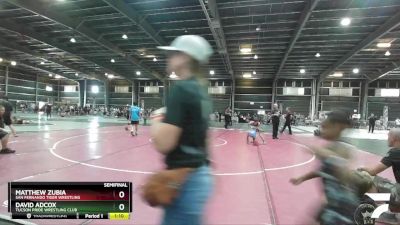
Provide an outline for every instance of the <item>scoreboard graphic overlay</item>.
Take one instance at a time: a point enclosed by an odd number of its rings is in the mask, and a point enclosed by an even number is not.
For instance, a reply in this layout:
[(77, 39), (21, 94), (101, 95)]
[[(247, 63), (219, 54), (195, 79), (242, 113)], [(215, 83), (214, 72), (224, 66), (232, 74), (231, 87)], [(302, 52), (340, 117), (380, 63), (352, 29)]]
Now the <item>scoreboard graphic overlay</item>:
[(8, 210), (12, 215), (12, 219), (100, 219), (123, 220), (128, 220), (132, 211), (132, 182), (10, 182), (8, 185)]

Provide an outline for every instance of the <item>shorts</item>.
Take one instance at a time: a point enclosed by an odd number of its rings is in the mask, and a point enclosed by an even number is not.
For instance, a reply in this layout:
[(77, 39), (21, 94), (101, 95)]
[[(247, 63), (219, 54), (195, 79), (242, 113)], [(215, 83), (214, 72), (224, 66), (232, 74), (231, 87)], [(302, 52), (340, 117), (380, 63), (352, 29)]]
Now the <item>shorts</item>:
[(7, 134), (8, 136), (8, 132), (4, 131), (5, 130), (0, 130), (0, 139), (3, 139)]
[(252, 130), (248, 132), (248, 136), (253, 137), (251, 138), (256, 138), (257, 134), (255, 130)]
[(135, 125), (139, 124), (139, 121), (131, 121), (131, 125)]
[(10, 126), (12, 124), (11, 113), (12, 112), (6, 112), (5, 111), (4, 116), (3, 120), (4, 118), (4, 123), (5, 125)]

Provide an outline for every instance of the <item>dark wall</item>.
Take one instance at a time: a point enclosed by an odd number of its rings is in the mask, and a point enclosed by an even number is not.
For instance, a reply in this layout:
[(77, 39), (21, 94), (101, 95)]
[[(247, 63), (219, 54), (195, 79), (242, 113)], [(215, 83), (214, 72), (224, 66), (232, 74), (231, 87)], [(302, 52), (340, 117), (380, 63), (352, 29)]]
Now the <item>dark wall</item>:
[[(329, 111), (340, 108), (346, 110), (353, 113), (355, 109), (359, 113), (362, 107), (360, 99), (361, 95), (362, 80), (358, 80), (352, 79), (353, 80), (337, 79), (334, 80), (327, 80), (323, 82), (319, 91), (320, 97), (319, 107), (319, 111)], [(349, 90), (350, 94), (349, 96), (332, 96), (333, 91), (340, 88), (340, 89)]]
[[(235, 103), (234, 110), (239, 111), (244, 113), (251, 112), (256, 112), (259, 110), (267, 110), (267, 111), (271, 109), (273, 80), (269, 79), (236, 79), (235, 82)], [(252, 102), (255, 104), (250, 104)]]
[[(147, 81), (138, 81), (138, 98), (139, 102), (138, 102), (140, 106), (144, 105), (144, 108), (156, 108), (156, 109), (161, 107), (164, 106), (163, 98), (164, 94), (164, 84), (160, 81), (153, 80), (149, 80)], [(145, 87), (148, 86), (152, 86), (154, 87), (158, 85), (159, 89), (158, 93), (145, 93)]]
[[(109, 106), (122, 106), (131, 105), (132, 103), (132, 83), (126, 80), (119, 79), (117, 80), (111, 80), (109, 84), (110, 86)], [(120, 86), (127, 86), (128, 88), (129, 93), (116, 93), (114, 88)], [(137, 93), (138, 90), (136, 88), (135, 92)]]
[[(320, 100), (318, 104), (319, 110), (327, 111), (335, 109), (339, 107), (348, 109), (350, 111), (356, 110), (361, 111), (362, 103), (360, 100), (362, 93), (362, 81), (353, 79), (338, 79), (333, 80), (326, 80), (322, 85), (319, 91), (320, 95)], [(251, 112), (255, 112), (258, 110), (264, 110), (269, 111), (272, 103), (272, 79), (235, 79), (235, 91), (234, 95), (235, 101), (234, 111)], [(308, 115), (310, 110), (312, 80), (302, 79), (280, 79), (277, 81), (276, 94), (276, 102), (282, 104), (283, 108), (290, 107), (297, 113)], [(67, 104), (79, 104), (79, 86), (76, 82), (68, 80), (59, 80), (46, 76), (38, 75), (38, 83), (37, 100), (40, 101)], [(17, 67), (9, 67), (9, 83), (8, 94), (9, 98), (15, 105), (17, 101), (35, 102), (36, 84), (37, 75)], [(376, 115), (381, 116), (385, 105), (389, 106), (389, 120), (393, 120), (400, 117), (400, 98), (375, 97), (375, 90), (379, 88), (400, 88), (400, 81), (396, 80), (388, 80), (382, 79), (371, 83), (368, 88), (367, 109), (368, 114), (374, 113)], [(152, 80), (142, 81), (134, 82), (134, 101), (144, 101), (145, 107), (149, 107), (158, 108), (164, 105), (164, 85), (161, 81)], [(132, 103), (132, 82), (120, 79), (109, 80), (109, 91), (110, 89), (109, 102), (109, 106), (123, 106)], [(229, 80), (209, 80), (209, 87), (214, 87), (223, 86), (226, 92), (222, 94), (209, 94), (213, 102), (213, 110), (223, 112), (225, 108), (231, 105), (232, 82)], [(87, 80), (87, 104), (93, 104), (96, 98), (96, 105), (101, 105), (105, 104), (105, 87), (103, 82), (92, 80)], [(301, 87), (305, 89), (305, 96), (290, 96), (282, 94), (285, 87)], [(344, 88), (353, 90), (351, 96), (330, 96), (331, 89)], [(5, 67), (0, 67), (0, 95), (3, 95), (5, 91)], [(159, 93), (144, 93), (144, 86), (159, 86)], [(115, 93), (115, 86), (128, 86), (128, 93)], [(64, 85), (77, 85), (76, 92), (65, 92)], [(91, 92), (91, 86), (99, 85), (99, 93), (95, 94)], [(46, 86), (51, 86), (54, 90), (49, 92), (45, 90)], [(173, 85), (174, 81), (169, 81), (169, 85)]]
[[(294, 113), (298, 113), (307, 116), (309, 115), (311, 106), (312, 80), (310, 79), (281, 79), (277, 81), (276, 98), (276, 102), (282, 105), (284, 112), (288, 106), (290, 107)], [(283, 95), (283, 89), (288, 87), (297, 88), (304, 88), (304, 96), (292, 95)]]
[(383, 115), (383, 110), (384, 106), (388, 106), (388, 112), (389, 120), (395, 120), (396, 118), (400, 118), (400, 97), (375, 97), (375, 90), (379, 88), (383, 88), (400, 89), (400, 81), (396, 80), (388, 80), (382, 79), (384, 80), (378, 80), (373, 82), (369, 84), (368, 92), (368, 96), (367, 111), (369, 116), (372, 113), (379, 117)]
[[(79, 87), (78, 83), (73, 81), (67, 80), (60, 80), (57, 85), (58, 85), (59, 94), (58, 92), (57, 95), (58, 93), (60, 103), (65, 104), (72, 105), (78, 105), (79, 103)], [(66, 92), (64, 88), (65, 86), (66, 85), (70, 85), (75, 86), (75, 92)]]
[[(9, 100), (15, 104), (18, 101), (23, 101), (29, 103), (34, 103), (36, 99), (36, 75), (13, 67), (9, 67), (8, 93)], [(37, 101), (48, 101), (52, 102), (57, 101), (57, 94), (58, 88), (56, 80), (52, 80), (42, 75), (38, 76), (38, 90)], [(6, 67), (0, 67), (0, 92), (2, 95), (5, 94), (5, 81)], [(46, 91), (46, 86), (51, 86), (53, 89), (53, 91)]]
[[(93, 105), (95, 101), (96, 106), (104, 105), (105, 103), (105, 89), (104, 82), (99, 81), (95, 80), (87, 80), (87, 96), (86, 103), (89, 104)], [(97, 93), (93, 93), (92, 90), (92, 86), (95, 86), (96, 84), (99, 88), (99, 92)]]
[(213, 110), (213, 112), (224, 112), (226, 108), (231, 106), (231, 104), (232, 82), (229, 80), (210, 80), (209, 83), (209, 87), (222, 87), (226, 90), (224, 94), (216, 94), (210, 93), (210, 96), (212, 100)]

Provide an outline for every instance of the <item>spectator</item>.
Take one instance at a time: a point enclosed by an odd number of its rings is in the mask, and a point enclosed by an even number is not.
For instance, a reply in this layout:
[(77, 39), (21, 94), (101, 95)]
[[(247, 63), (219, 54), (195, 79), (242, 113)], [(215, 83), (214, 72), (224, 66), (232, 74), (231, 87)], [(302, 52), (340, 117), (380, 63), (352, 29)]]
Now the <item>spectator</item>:
[[(387, 169), (391, 167), (397, 184), (400, 183), (400, 128), (393, 128), (388, 135), (388, 146), (391, 148), (384, 158), (382, 158), (381, 161), (374, 166), (366, 168), (360, 168), (360, 170), (367, 171), (371, 176), (375, 176), (379, 174)], [(385, 220), (392, 220), (393, 224), (399, 224), (400, 220), (393, 214), (387, 213), (383, 215)]]
[(396, 118), (395, 123), (395, 127), (398, 128), (400, 127), (400, 119), (398, 118)]
[(3, 116), (4, 124), (8, 126), (10, 129), (12, 133), (15, 137), (17, 136), (16, 131), (13, 126), (12, 123), (11, 115), (13, 110), (13, 107), (9, 101), (7, 96), (4, 96), (2, 100), (0, 100), (0, 105), (4, 106), (5, 111)]
[(375, 128), (375, 124), (377, 119), (373, 113), (372, 113), (370, 117), (368, 118), (369, 124), (369, 129), (368, 133), (371, 133), (369, 132), (373, 133)]
[(1, 147), (0, 154), (6, 154), (15, 153), (15, 150), (12, 150), (7, 147), (8, 142), (9, 138), (9, 133), (5, 130), (4, 129), (4, 122), (5, 108), (3, 105), (0, 105), (0, 135)]
[(225, 129), (227, 129), (230, 124), (231, 126), (231, 118), (232, 112), (230, 108), (231, 107), (227, 107), (225, 110), (224, 117), (225, 115)]
[(292, 124), (293, 116), (293, 115), (290, 108), (287, 108), (287, 112), (285, 116), (285, 122), (283, 127), (280, 133), (283, 133), (285, 130), (287, 126), (289, 130), (289, 135), (292, 135), (291, 124)]
[(49, 116), (51, 119), (51, 111), (52, 109), (51, 108), (52, 106), (48, 104), (46, 104), (45, 107), (45, 111), (47, 119), (49, 119)]

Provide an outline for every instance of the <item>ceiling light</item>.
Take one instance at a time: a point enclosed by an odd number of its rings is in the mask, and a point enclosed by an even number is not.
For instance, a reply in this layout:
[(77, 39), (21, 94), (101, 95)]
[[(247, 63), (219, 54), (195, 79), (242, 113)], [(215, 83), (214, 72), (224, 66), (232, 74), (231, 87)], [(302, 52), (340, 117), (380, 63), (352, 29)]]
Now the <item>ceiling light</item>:
[(351, 22), (351, 18), (345, 17), (346, 18), (342, 18), (340, 23), (341, 23), (342, 26), (349, 26)]
[(62, 77), (59, 75), (55, 75), (55, 77), (56, 79), (60, 79)]
[(75, 38), (71, 38), (70, 41), (72, 43), (76, 43), (76, 39)]
[(128, 36), (125, 34), (123, 34), (122, 37), (124, 39), (128, 39)]
[(261, 29), (261, 27), (259, 26), (257, 26), (256, 31), (260, 31)]
[(240, 51), (242, 53), (251, 53), (252, 49), (250, 48), (241, 48)]
[(141, 72), (140, 71), (136, 71), (136, 75), (140, 76), (141, 74)]
[(109, 75), (107, 74), (109, 73), (105, 73), (105, 76)]
[(113, 59), (110, 60), (111, 63), (115, 63), (115, 60)]
[(210, 75), (214, 75), (215, 73), (215, 71), (214, 70), (210, 70), (209, 73)]
[(243, 78), (250, 78), (253, 76), (249, 73), (245, 73), (244, 75), (243, 73)]
[(254, 59), (258, 59), (258, 55), (254, 55)]
[(46, 63), (43, 61), (39, 63), (42, 65), (44, 65)]
[(45, 89), (47, 91), (52, 91), (54, 89), (50, 86), (46, 86)]
[(50, 74), (47, 76), (51, 77), (54, 75)]
[(316, 58), (317, 56), (317, 58), (321, 56), (320, 53), (316, 53), (315, 56)]
[(251, 53), (252, 49), (252, 45), (250, 44), (243, 44), (241, 45), (240, 46), (240, 52), (245, 54), (247, 53)]
[(187, 33), (188, 33), (188, 31), (185, 27), (184, 32)]
[(307, 71), (304, 69), (300, 69), (300, 73), (303, 74)]
[(78, 76), (80, 74), (76, 73), (75, 72), (75, 76)]
[(336, 72), (333, 74), (329, 76), (331, 77), (343, 77), (343, 73), (341, 72)]
[(13, 66), (16, 66), (17, 62), (16, 64), (16, 61), (11, 61), (11, 65)]
[(351, 71), (355, 74), (358, 74), (359, 72), (359, 68), (355, 68)]
[(175, 72), (173, 72), (168, 76), (173, 79), (177, 78), (177, 74), (176, 76)]
[(253, 75), (256, 75), (256, 71), (253, 71)]
[(387, 48), (391, 47), (391, 43), (379, 43), (378, 42), (377, 47), (382, 48)]
[(109, 80), (110, 79), (114, 78), (114, 76), (115, 75), (111, 74), (109, 75), (108, 76)]
[(4, 61), (3, 60), (3, 58), (0, 58), (0, 62)]
[(95, 85), (91, 87), (91, 92), (94, 93), (98, 93), (99, 91), (99, 86)]
[(142, 56), (145, 54), (142, 52), (139, 54)]
[(157, 58), (155, 56), (153, 59), (153, 62), (157, 62)]
[(386, 51), (385, 54), (385, 56), (390, 56), (391, 55), (390, 51)]

